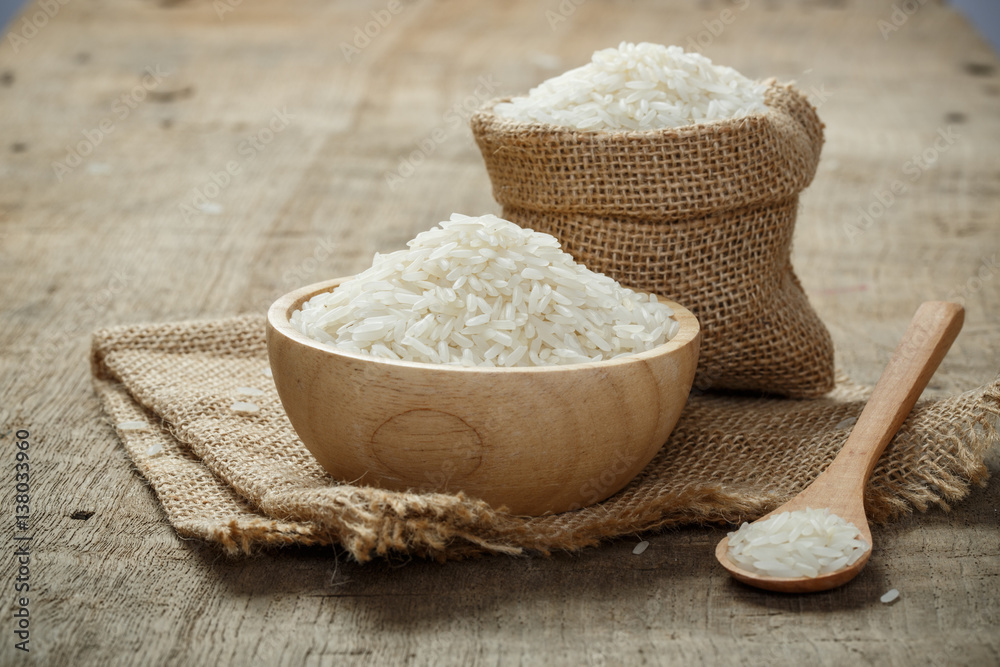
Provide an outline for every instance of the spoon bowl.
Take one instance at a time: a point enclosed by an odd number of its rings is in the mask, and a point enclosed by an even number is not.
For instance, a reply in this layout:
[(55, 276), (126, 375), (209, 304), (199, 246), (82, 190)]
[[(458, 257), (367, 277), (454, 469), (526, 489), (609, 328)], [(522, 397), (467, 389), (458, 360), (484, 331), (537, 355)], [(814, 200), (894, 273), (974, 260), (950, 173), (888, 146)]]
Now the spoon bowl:
[(780, 592), (808, 592), (830, 590), (846, 583), (858, 575), (867, 563), (872, 552), (872, 536), (865, 512), (862, 495), (847, 497), (835, 495), (821, 485), (814, 483), (790, 501), (757, 520), (762, 521), (783, 512), (819, 508), (828, 508), (834, 514), (857, 527), (860, 538), (871, 547), (852, 564), (834, 572), (819, 575), (815, 577), (776, 577), (744, 570), (728, 558), (729, 538), (723, 538), (716, 547), (716, 557), (720, 563), (736, 580), (763, 589)]
[(837, 571), (813, 577), (775, 577), (743, 569), (729, 558), (729, 537), (722, 539), (716, 549), (716, 559), (738, 581), (763, 589), (782, 592), (814, 592), (832, 589), (850, 581), (864, 568), (872, 552), (873, 541), (864, 506), (864, 490), (878, 459), (909, 413), (962, 327), (965, 311), (957, 304), (946, 302), (926, 302), (920, 306), (865, 406), (843, 448), (831, 464), (805, 489), (792, 499), (755, 522), (761, 521), (786, 511), (826, 508), (857, 528), (869, 548), (856, 562)]

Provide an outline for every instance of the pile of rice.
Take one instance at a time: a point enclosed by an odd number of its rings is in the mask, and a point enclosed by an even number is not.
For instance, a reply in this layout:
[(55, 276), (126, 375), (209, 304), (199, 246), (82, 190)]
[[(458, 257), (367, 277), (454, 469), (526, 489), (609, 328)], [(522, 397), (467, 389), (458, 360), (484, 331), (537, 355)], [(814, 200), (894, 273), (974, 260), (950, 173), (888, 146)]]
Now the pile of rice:
[(871, 547), (861, 538), (857, 527), (826, 509), (808, 509), (791, 512), (784, 512), (754, 524), (743, 523), (739, 530), (729, 533), (729, 559), (742, 569), (774, 577), (813, 577), (834, 572), (854, 564)]
[(469, 366), (535, 366), (599, 361), (648, 350), (669, 340), (680, 329), (671, 309), (651, 295), (641, 295), (575, 262), (552, 236), (525, 229), (493, 215), (475, 217), (453, 214), (450, 219), (409, 241), (407, 249), (384, 255), (376, 254), (371, 267), (330, 292), (317, 295), (292, 314), (290, 323), (304, 335), (344, 350), (398, 360)]
[(617, 47), (596, 51), (590, 63), (547, 80), (523, 96), (495, 105), (494, 112), (499, 117), (524, 122), (534, 122), (591, 131), (612, 130), (640, 131), (689, 125), (764, 113), (766, 84), (748, 79), (731, 67), (715, 66), (708, 58), (696, 53), (687, 53), (680, 47), (645, 43), (635, 44), (624, 42)]

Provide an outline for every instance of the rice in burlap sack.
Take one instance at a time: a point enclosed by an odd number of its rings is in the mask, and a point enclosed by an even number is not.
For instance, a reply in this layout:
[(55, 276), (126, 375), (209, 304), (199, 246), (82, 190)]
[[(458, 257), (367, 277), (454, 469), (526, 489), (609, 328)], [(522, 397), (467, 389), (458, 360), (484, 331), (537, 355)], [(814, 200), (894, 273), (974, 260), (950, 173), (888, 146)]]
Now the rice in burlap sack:
[(578, 261), (627, 285), (668, 297), (691, 309), (702, 324), (703, 338), (696, 387), (764, 391), (794, 397), (813, 397), (829, 391), (834, 385), (833, 345), (829, 333), (812, 308), (791, 266), (790, 254), (800, 192), (813, 180), (823, 141), (823, 125), (809, 102), (790, 86), (769, 82), (767, 114), (674, 129), (639, 132), (588, 132), (501, 119), (490, 112), (496, 100), (472, 117), (471, 125), (491, 179), (495, 199), (503, 205), (503, 217), (522, 226), (555, 235)]
[[(486, 552), (514, 554), (574, 550), (620, 536), (673, 525), (752, 520), (779, 505), (813, 480), (834, 459), (862, 408), (866, 390), (843, 383), (828, 397), (807, 401), (694, 393), (671, 437), (651, 463), (625, 489), (597, 505), (567, 513), (537, 517), (512, 516), (462, 494), (392, 492), (337, 482), (328, 476), (293, 433), (269, 375), (263, 316), (249, 316), (215, 321), (118, 327), (97, 332), (93, 339), (92, 368), (96, 390), (132, 461), (159, 497), (168, 519), (180, 535), (210, 541), (235, 554), (281, 545), (340, 545), (359, 561), (386, 555), (417, 555), (445, 559)], [(875, 522), (959, 500), (986, 478), (985, 453), (996, 440), (1000, 411), (1000, 378), (990, 385), (957, 396), (918, 404), (879, 462), (866, 491), (866, 505)], [(257, 413), (233, 410), (234, 403), (250, 401), (260, 407)]]

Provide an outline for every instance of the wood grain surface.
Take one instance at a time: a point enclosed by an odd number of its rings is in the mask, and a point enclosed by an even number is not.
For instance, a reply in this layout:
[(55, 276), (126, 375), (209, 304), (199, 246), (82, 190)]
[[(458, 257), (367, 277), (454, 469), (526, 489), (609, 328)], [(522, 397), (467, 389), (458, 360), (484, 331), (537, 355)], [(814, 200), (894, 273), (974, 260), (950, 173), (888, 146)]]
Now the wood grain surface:
[[(878, 549), (860, 577), (842, 589), (804, 597), (769, 594), (734, 583), (711, 556), (725, 529), (696, 527), (629, 539), (552, 559), (491, 557), (456, 563), (379, 562), (358, 567), (331, 550), (301, 548), (230, 561), (208, 546), (178, 539), (104, 420), (90, 386), (87, 355), (91, 330), (106, 325), (259, 312), (289, 289), (367, 267), (373, 252), (393, 249), (452, 212), (498, 212), (465, 119), (481, 99), (518, 93), (624, 39), (693, 45), (750, 76), (797, 80), (825, 119), (827, 141), (817, 177), (802, 199), (793, 260), (812, 302), (833, 333), (840, 365), (855, 381), (874, 383), (920, 301), (958, 299), (967, 307), (966, 326), (927, 392), (960, 392), (993, 379), (1000, 368), (1000, 61), (957, 12), (939, 2), (743, 0), (724, 2), (403, 2), (74, 0), (31, 5), (9, 25), (0, 45), (0, 389), (4, 566), (0, 613), (0, 663), (52, 665), (343, 664), (785, 664), (996, 665), (999, 661), (1000, 487), (995, 479), (948, 513), (936, 509), (876, 530)], [(14, 439), (18, 428), (31, 432), (30, 653), (15, 649)], [(878, 600), (891, 587), (902, 593), (891, 606)], [(644, 537), (651, 545), (639, 556), (631, 548)]]

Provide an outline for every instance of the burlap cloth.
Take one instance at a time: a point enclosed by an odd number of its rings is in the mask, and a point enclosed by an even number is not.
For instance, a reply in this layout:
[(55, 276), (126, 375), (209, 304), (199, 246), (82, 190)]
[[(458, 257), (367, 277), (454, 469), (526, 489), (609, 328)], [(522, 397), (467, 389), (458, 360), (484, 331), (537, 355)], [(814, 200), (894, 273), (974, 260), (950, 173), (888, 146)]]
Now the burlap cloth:
[[(91, 363), (96, 390), (133, 463), (159, 497), (168, 519), (180, 535), (214, 542), (232, 554), (278, 545), (340, 545), (361, 562), (378, 555), (417, 555), (446, 559), (487, 552), (516, 554), (578, 549), (610, 538), (668, 526), (753, 519), (776, 506), (808, 484), (833, 459), (862, 408), (866, 390), (843, 381), (828, 397), (803, 401), (694, 393), (670, 439), (638, 478), (612, 498), (583, 510), (534, 518), (512, 516), (464, 495), (400, 493), (334, 482), (319, 466), (294, 434), (269, 376), (263, 316), (248, 316), (214, 321), (117, 327), (94, 334)], [(880, 460), (867, 490), (867, 508), (876, 522), (958, 500), (988, 475), (982, 459), (996, 440), (1000, 408), (1000, 378), (991, 384), (963, 394), (918, 405)], [(249, 415), (232, 410), (235, 402), (254, 402), (261, 410)]]
[(516, 122), (495, 116), (491, 101), (469, 121), (492, 183), (494, 197), (503, 207), (503, 217), (521, 226), (557, 236), (565, 250), (590, 269), (607, 274), (623, 284), (670, 298), (690, 309), (702, 324), (703, 338), (695, 387), (764, 391), (794, 397), (814, 397), (828, 392), (834, 385), (834, 352), (830, 334), (809, 303), (791, 264), (791, 251), (800, 193), (814, 179), (823, 143), (823, 124), (806, 98), (792, 87), (771, 81), (766, 93), (767, 113), (731, 120), (644, 132), (583, 132), (544, 124)]

